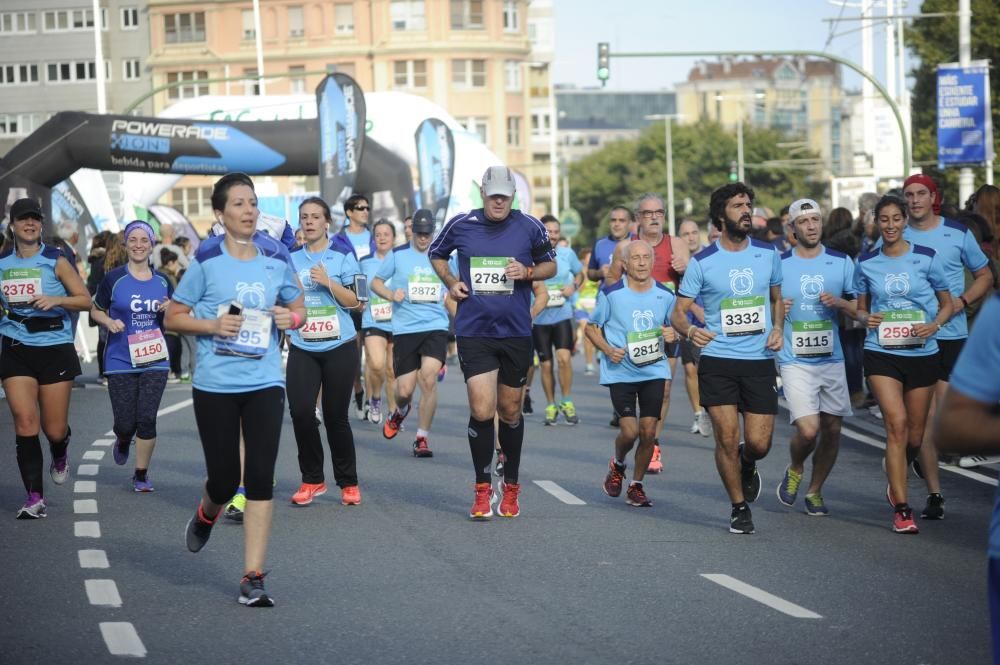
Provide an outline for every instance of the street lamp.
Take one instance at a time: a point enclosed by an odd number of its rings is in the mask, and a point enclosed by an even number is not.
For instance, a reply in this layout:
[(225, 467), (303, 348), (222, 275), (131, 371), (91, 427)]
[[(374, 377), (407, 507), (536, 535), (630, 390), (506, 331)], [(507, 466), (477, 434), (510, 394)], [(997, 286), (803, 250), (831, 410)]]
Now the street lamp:
[(744, 175), (744, 152), (743, 129), (743, 120), (745, 113), (745, 109), (744, 100), (752, 94), (754, 99), (763, 99), (766, 95), (762, 92), (756, 92), (743, 95), (725, 95), (717, 94), (714, 100), (719, 101), (727, 99), (739, 99), (739, 111), (737, 119), (737, 180), (740, 182), (745, 182)]
[(668, 229), (671, 236), (676, 235), (673, 171), (672, 140), (672, 120), (681, 118), (683, 114), (654, 114), (643, 116), (647, 120), (664, 120), (665, 134), (665, 141), (667, 189), (667, 201)]

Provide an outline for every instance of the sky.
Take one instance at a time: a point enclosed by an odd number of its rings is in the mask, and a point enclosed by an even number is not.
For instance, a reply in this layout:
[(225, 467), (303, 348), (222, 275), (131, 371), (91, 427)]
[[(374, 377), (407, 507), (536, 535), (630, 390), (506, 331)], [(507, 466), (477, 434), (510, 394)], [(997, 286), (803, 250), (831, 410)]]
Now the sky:
[[(848, 33), (828, 40), (831, 24), (821, 19), (860, 17), (860, 0), (853, 0), (842, 12), (839, 0), (607, 0), (554, 0), (556, 53), (553, 71), (555, 84), (575, 84), (578, 88), (596, 86), (596, 55), (598, 42), (609, 41), (612, 54), (609, 80), (606, 89), (615, 91), (673, 89), (674, 83), (685, 81), (695, 59), (678, 57), (647, 59), (613, 58), (614, 51), (629, 52), (763, 49), (825, 51), (861, 63), (861, 44), (860, 21), (840, 21), (834, 33)], [(885, 31), (877, 24), (874, 30), (875, 72), (880, 82), (885, 79), (881, 56), (885, 43)], [(842, 74), (845, 87), (859, 89), (861, 77), (845, 69)], [(897, 0), (895, 13), (918, 13), (921, 2), (909, 0), (907, 9), (901, 11)], [(883, 3), (878, 1), (875, 14), (884, 13)], [(907, 70), (912, 69), (914, 63), (907, 57)]]

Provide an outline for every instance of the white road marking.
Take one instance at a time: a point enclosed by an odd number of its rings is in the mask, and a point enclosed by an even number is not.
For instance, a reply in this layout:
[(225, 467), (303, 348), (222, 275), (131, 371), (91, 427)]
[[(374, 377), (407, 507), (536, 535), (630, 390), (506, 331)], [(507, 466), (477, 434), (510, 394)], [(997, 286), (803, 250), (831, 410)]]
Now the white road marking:
[(133, 625), (128, 622), (101, 622), (99, 626), (106, 645), (110, 653), (117, 656), (145, 657), (147, 652)]
[(98, 513), (97, 501), (93, 499), (85, 499), (81, 500), (74, 500), (74, 513), (79, 514), (94, 514)]
[(106, 579), (89, 579), (85, 581), (85, 587), (89, 602), (94, 605), (113, 607), (122, 607), (122, 601), (114, 580)]
[(86, 549), (78, 550), (78, 555), (79, 563), (81, 568), (108, 568), (109, 564), (105, 550)]
[(100, 523), (96, 521), (78, 521), (74, 523), (74, 535), (78, 537), (101, 538)]
[(193, 403), (193, 399), (189, 398), (178, 403), (165, 408), (161, 409), (157, 412), (157, 416), (163, 416), (180, 410), (185, 408)]
[(98, 461), (103, 460), (106, 451), (92, 450), (83, 453), (82, 459), (87, 460), (91, 460)]
[(740, 581), (728, 575), (722, 574), (700, 574), (705, 578), (744, 596), (795, 618), (812, 619), (821, 619), (823, 616), (755, 587)]
[(92, 493), (96, 492), (96, 481), (74, 481), (74, 493)]
[(534, 480), (533, 482), (542, 489), (568, 505), (586, 505), (586, 503), (554, 482), (547, 480)]
[(96, 476), (99, 471), (99, 465), (95, 464), (82, 464), (78, 466), (77, 475), (84, 476)]
[(114, 443), (115, 439), (97, 439), (90, 445), (97, 447), (109, 447)]

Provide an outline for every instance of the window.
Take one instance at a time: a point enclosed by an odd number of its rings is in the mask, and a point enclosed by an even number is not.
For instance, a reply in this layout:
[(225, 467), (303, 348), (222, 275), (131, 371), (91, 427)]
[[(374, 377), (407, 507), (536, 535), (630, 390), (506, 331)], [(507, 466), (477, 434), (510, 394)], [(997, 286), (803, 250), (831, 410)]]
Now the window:
[(505, 0), (503, 4), (503, 28), (505, 32), (512, 33), (516, 33), (520, 30), (519, 25), (518, 0)]
[[(93, 9), (49, 10), (43, 13), (43, 28), (45, 32), (80, 31), (94, 28)], [(106, 28), (106, 19), (102, 14), (102, 28)]]
[(246, 77), (243, 82), (244, 88), (244, 95), (253, 95), (255, 96), (260, 94), (260, 89), (258, 75), (258, 71), (256, 68), (244, 69), (243, 75)]
[(104, 70), (105, 68), (104, 77), (106, 82), (110, 82), (112, 79), (112, 68), (110, 60), (104, 60)]
[(483, 22), (483, 0), (451, 0), (451, 29), (481, 29), (484, 27)]
[(165, 41), (169, 44), (178, 43), (201, 42), (206, 41), (205, 24), (205, 12), (194, 12), (190, 13), (164, 14), (165, 26)]
[(121, 10), (121, 30), (133, 30), (138, 29), (138, 7), (123, 7)]
[(242, 18), (242, 40), (254, 40), (256, 36), (255, 24), (254, 19), (254, 14), (253, 10), (242, 10), (241, 14)]
[(392, 29), (398, 31), (424, 31), (426, 26), (424, 0), (392, 0), (390, 9)]
[(486, 83), (486, 60), (460, 59), (453, 60), (452, 81), (453, 85), (460, 87), (485, 87)]
[(290, 38), (299, 38), (304, 37), (304, 14), (303, 7), (299, 6), (293, 6), (288, 8), (288, 25)]
[(94, 61), (74, 61), (70, 62), (49, 63), (47, 66), (47, 82), (54, 83), (62, 83), (78, 81), (89, 81), (96, 80), (96, 65)]
[(0, 67), (0, 85), (5, 86), (30, 84), (38, 82), (39, 78), (38, 64), (5, 64)]
[(35, 33), (37, 29), (36, 13), (32, 12), (7, 12), (0, 14), (0, 34), (24, 34)]
[(489, 135), (488, 132), (488, 117), (469, 117), (464, 119), (465, 120), (464, 125), (468, 131), (478, 135), (480, 141), (485, 144), (488, 144)]
[(140, 68), (140, 60), (136, 58), (134, 59), (127, 59), (123, 60), (123, 80), (130, 81), (137, 80), (141, 77)]
[(339, 3), (334, 6), (335, 12), (335, 34), (339, 36), (347, 36), (352, 35), (354, 31), (353, 10), (353, 4)]
[(173, 84), (184, 82), (186, 83), (168, 89), (168, 99), (175, 100), (192, 98), (209, 94), (209, 84), (203, 81), (208, 80), (208, 72), (203, 70), (198, 71), (191, 71), (171, 72), (167, 74), (167, 84)]
[(522, 90), (521, 65), (520, 61), (513, 61), (509, 60), (505, 62), (505, 87), (508, 92), (519, 92)]
[(25, 136), (31, 133), (43, 123), (40, 114), (26, 113), (21, 114), (0, 114), (0, 137), (4, 137)]
[(551, 116), (548, 110), (536, 111), (532, 112), (532, 121), (531, 138), (537, 140), (544, 139), (548, 139), (551, 131)]
[(521, 146), (521, 118), (517, 116), (507, 116), (507, 144), (510, 146)]
[(171, 206), (189, 218), (208, 217), (212, 214), (211, 205), (211, 187), (178, 187), (171, 190)]
[(302, 94), (306, 92), (305, 66), (290, 66), (289, 69), (291, 94)]
[(393, 87), (397, 89), (427, 88), (427, 64), (426, 60), (408, 60), (406, 61), (395, 61), (393, 64)]

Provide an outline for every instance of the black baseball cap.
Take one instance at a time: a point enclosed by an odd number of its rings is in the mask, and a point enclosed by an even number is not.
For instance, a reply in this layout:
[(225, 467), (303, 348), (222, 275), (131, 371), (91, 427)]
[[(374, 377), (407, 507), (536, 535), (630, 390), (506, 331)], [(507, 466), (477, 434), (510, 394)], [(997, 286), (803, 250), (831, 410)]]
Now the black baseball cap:
[(411, 229), (413, 233), (433, 234), (435, 226), (435, 221), (433, 215), (429, 209), (418, 209), (414, 214)]
[(42, 210), (39, 204), (36, 200), (29, 198), (22, 198), (14, 202), (9, 209), (9, 216), (11, 221), (28, 217), (33, 217), (39, 220), (44, 219)]

